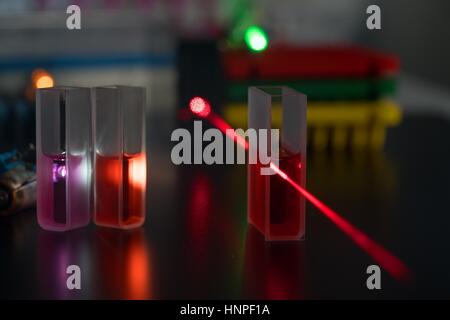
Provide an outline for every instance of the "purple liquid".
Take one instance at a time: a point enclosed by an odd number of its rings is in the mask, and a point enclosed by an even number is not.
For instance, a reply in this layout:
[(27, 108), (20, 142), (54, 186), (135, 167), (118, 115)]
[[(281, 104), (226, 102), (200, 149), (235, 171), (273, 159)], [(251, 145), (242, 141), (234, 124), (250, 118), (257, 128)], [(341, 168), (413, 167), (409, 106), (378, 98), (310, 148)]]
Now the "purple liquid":
[(67, 171), (66, 169), (65, 158), (59, 159), (54, 159), (52, 165), (53, 183), (52, 187), (54, 196), (53, 198), (54, 216), (54, 221), (59, 224), (65, 225), (66, 223), (66, 176), (65, 172)]
[(62, 231), (86, 225), (89, 221), (89, 175), (87, 161), (87, 157), (77, 156), (67, 156), (63, 155), (47, 156), (42, 154), (38, 156), (37, 171), (37, 180), (38, 184), (37, 193), (37, 211), (39, 224), (45, 229), (58, 231)]

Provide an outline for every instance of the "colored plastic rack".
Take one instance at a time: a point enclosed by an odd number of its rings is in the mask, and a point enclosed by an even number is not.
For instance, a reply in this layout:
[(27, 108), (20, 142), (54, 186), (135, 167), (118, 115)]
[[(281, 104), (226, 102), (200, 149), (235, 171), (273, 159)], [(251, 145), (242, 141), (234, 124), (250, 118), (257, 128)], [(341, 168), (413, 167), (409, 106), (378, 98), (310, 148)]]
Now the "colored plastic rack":
[(226, 87), (226, 97), (229, 101), (236, 102), (243, 102), (247, 101), (247, 97), (248, 87), (253, 86), (287, 86), (298, 91), (302, 92), (307, 95), (309, 101), (336, 100), (373, 100), (381, 97), (392, 96), (396, 91), (396, 80), (392, 77), (385, 78), (351, 79), (331, 79), (309, 80), (278, 81), (260, 80), (254, 80), (231, 82)]
[[(397, 125), (401, 119), (401, 110), (397, 104), (387, 99), (377, 101), (333, 102), (312, 102), (308, 104), (307, 116), (308, 132), (308, 141), (314, 150), (323, 150), (328, 148), (339, 150), (348, 148), (355, 149), (380, 149), (384, 146), (387, 128)], [(239, 128), (247, 128), (247, 105), (244, 103), (227, 104), (223, 110), (225, 119), (234, 127)], [(274, 125), (279, 127), (281, 123), (281, 106), (274, 106), (272, 114), (272, 121)]]
[(260, 53), (252, 53), (242, 49), (229, 49), (224, 51), (222, 57), (224, 72), (227, 79), (234, 80), (257, 79), (288, 79), (311, 78), (358, 78), (391, 75), (397, 73), (399, 68), (399, 61), (396, 57), (360, 47), (274, 47)]

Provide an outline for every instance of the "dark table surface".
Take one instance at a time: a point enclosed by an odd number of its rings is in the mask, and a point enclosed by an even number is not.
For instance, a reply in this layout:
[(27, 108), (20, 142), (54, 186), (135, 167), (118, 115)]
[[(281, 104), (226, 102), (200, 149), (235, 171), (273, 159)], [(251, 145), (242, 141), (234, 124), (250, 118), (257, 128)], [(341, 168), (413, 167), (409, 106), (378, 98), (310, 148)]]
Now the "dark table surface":
[[(246, 166), (174, 166), (170, 159), (170, 125), (161, 120), (149, 122), (148, 155), (149, 159), (148, 204), (147, 221), (142, 228), (131, 231), (112, 230), (93, 226), (64, 233), (54, 233), (39, 229), (34, 210), (0, 219), (0, 298), (125, 298), (160, 299), (199, 298), (217, 299), (264, 298), (272, 299), (361, 298), (450, 298), (450, 210), (447, 202), (450, 198), (450, 122), (444, 118), (429, 116), (415, 117), (410, 116), (398, 127), (390, 130), (384, 153), (310, 153), (308, 161), (308, 187), (310, 191), (407, 264), (414, 274), (414, 280), (407, 284), (398, 282), (382, 271), (381, 290), (368, 290), (366, 286), (366, 268), (375, 262), (313, 206), (307, 204), (307, 236), (304, 242), (268, 243), (246, 223)], [(66, 266), (76, 264), (81, 267), (82, 289), (70, 291), (66, 287)]]

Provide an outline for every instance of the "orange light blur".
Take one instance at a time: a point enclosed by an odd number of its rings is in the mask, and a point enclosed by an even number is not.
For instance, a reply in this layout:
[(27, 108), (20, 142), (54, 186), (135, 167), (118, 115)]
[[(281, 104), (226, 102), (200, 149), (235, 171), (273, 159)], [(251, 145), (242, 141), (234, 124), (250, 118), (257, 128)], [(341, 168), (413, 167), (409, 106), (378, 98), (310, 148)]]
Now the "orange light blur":
[[(136, 187), (142, 190), (145, 189), (146, 185), (147, 172), (146, 171), (146, 156), (144, 152), (143, 154), (133, 157), (128, 158), (128, 173), (129, 181), (133, 187)], [(113, 184), (118, 184), (122, 183), (123, 178), (121, 174), (121, 163), (117, 157), (117, 161), (110, 162), (106, 170), (108, 172), (107, 177), (108, 181)]]
[[(105, 173), (107, 173), (105, 176), (108, 182), (115, 185), (119, 185), (122, 181), (121, 168), (121, 163), (118, 157), (114, 159), (116, 161), (102, 161), (101, 164), (103, 167)], [(101, 161), (98, 159), (106, 159), (103, 157), (98, 157), (97, 161)]]
[(49, 76), (41, 76), (36, 82), (36, 88), (47, 88), (52, 87), (54, 86), (54, 82), (52, 78)]
[(146, 180), (147, 176), (146, 167), (146, 157), (144, 152), (143, 154), (136, 157), (130, 159), (129, 168), (129, 173), (130, 181), (132, 185), (141, 189), (142, 190), (144, 190), (146, 186)]
[(46, 71), (41, 69), (36, 69), (38, 70), (33, 71), (32, 76), (33, 87), (37, 89), (53, 87), (54, 85), (54, 80), (51, 74)]

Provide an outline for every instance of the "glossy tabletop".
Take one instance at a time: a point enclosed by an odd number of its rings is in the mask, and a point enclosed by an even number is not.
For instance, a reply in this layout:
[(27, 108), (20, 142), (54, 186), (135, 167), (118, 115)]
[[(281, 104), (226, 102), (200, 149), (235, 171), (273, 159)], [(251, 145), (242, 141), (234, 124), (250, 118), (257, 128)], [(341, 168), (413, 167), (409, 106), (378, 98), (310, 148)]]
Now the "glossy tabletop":
[[(246, 223), (246, 169), (245, 165), (209, 166), (204, 165), (176, 166), (172, 164), (170, 134), (175, 124), (165, 118), (148, 121), (148, 160), (147, 220), (143, 227), (129, 232), (93, 226), (64, 233), (58, 233), (40, 230), (33, 210), (0, 219), (0, 298), (79, 299), (84, 298), (145, 299), (235, 299), (248, 298), (279, 299), (354, 298), (450, 298), (450, 206), (447, 202), (450, 198), (450, 122), (442, 118), (409, 116), (399, 127), (390, 130), (385, 151), (380, 153), (310, 153), (308, 159), (308, 189), (353, 224), (408, 265), (415, 277), (408, 283), (400, 283), (382, 271), (381, 290), (368, 290), (366, 286), (366, 268), (375, 262), (311, 204), (307, 204), (306, 241), (269, 243)], [(66, 286), (66, 267), (73, 264), (81, 267), (81, 290), (68, 290)]]

